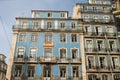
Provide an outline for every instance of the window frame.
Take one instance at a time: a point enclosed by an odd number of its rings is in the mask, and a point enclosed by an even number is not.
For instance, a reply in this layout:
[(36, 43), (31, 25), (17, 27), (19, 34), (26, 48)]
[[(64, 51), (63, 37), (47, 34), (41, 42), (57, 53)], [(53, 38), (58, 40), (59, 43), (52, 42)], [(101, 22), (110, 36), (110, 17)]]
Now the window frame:
[[(38, 54), (38, 48), (37, 47), (33, 46), (29, 48), (29, 57), (30, 59), (36, 59)], [(36, 56), (33, 57), (33, 55), (35, 55), (35, 54), (31, 54), (31, 49), (35, 49), (36, 50)], [(32, 57), (31, 57), (32, 56)]]
[[(39, 33), (31, 33), (31, 36), (30, 41), (33, 42), (38, 42), (39, 37)], [(34, 34), (34, 35), (33, 36), (33, 34)]]
[[(67, 33), (59, 33), (59, 42), (62, 43), (67, 43)], [(64, 34), (65, 36), (65, 41), (62, 40), (61, 42), (61, 35)], [(62, 38), (63, 38), (63, 37), (62, 36)]]
[[(16, 56), (17, 58), (21, 58), (21, 59), (25, 57), (26, 50), (25, 47), (21, 46), (19, 47), (17, 47), (17, 52)], [(24, 57), (18, 57), (18, 53), (19, 49), (20, 48), (24, 49), (23, 56)]]
[[(70, 42), (73, 43), (78, 43), (78, 34), (76, 33), (71, 33), (70, 36)], [(73, 42), (72, 39), (73, 41), (72, 35), (76, 35), (76, 38)]]
[(14, 67), (14, 75), (16, 72), (15, 68), (16, 70), (16, 66), (20, 67), (21, 65), (21, 72), (20, 76), (14, 76), (17, 77), (21, 77), (23, 70), (23, 65), (21, 64), (15, 64)]
[(47, 16), (48, 18), (52, 18), (52, 12), (47, 12)]
[[(61, 47), (63, 48), (59, 48), (59, 58), (62, 59), (67, 59), (67, 48)], [(61, 58), (61, 54), (60, 51), (61, 49), (65, 49), (66, 50), (65, 57)]]
[[(28, 65), (27, 67), (27, 71), (28, 77), (30, 79), (35, 77), (36, 73), (36, 65), (30, 64), (32, 65)], [(33, 76), (29, 76), (28, 67), (34, 67), (34, 72)]]
[[(98, 58), (99, 66), (101, 69), (105, 69), (107, 66), (107, 57), (105, 56), (99, 56)], [(104, 62), (103, 60), (104, 63), (103, 68), (101, 68), (100, 57), (104, 57)]]
[(27, 33), (25, 32), (20, 32), (18, 36), (18, 42), (26, 42), (27, 38)]

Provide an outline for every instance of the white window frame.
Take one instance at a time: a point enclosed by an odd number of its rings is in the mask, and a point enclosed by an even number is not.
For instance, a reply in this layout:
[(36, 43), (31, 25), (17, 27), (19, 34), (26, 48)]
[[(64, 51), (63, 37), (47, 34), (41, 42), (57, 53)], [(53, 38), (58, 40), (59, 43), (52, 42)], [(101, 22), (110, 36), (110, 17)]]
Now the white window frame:
[[(16, 53), (17, 58), (24, 58), (25, 56), (25, 51), (26, 53), (25, 47), (21, 46), (17, 48), (17, 55)], [(18, 57), (18, 52), (19, 48), (23, 48), (24, 49), (23, 56), (24, 57)]]
[[(67, 43), (67, 33), (59, 33), (59, 41), (61, 43)], [(65, 34), (65, 42), (63, 41), (61, 41), (61, 35), (60, 37), (61, 34)]]
[[(99, 67), (101, 67), (100, 61), (100, 57), (104, 57), (105, 61), (104, 62), (104, 66), (107, 67), (107, 57), (102, 55), (98, 57)], [(106, 68), (101, 68), (104, 69)]]
[[(71, 43), (78, 43), (78, 34), (76, 33), (71, 33), (70, 35), (70, 39)], [(73, 42), (72, 40), (72, 36), (73, 34), (76, 35), (76, 42), (75, 39)]]
[(89, 56), (87, 56), (87, 65), (89, 68), (89, 62), (88, 61), (89, 57), (93, 57), (93, 62), (94, 60), (92, 67), (95, 67), (96, 64), (95, 63), (96, 59), (95, 61), (95, 56), (91, 55)]
[[(63, 48), (59, 48), (59, 58), (62, 59), (66, 59), (67, 57), (67, 48), (61, 47)], [(65, 58), (61, 58), (60, 55), (61, 54), (60, 51), (61, 49), (65, 49), (66, 51)]]

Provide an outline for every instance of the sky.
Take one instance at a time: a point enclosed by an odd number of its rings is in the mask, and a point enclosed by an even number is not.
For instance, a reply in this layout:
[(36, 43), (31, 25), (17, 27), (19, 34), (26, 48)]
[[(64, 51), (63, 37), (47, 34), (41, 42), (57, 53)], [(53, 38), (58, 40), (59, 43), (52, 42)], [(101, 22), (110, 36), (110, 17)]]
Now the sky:
[(73, 16), (72, 15), (72, 11), (73, 7), (76, 3), (83, 3), (87, 1), (85, 0), (0, 0), (0, 54), (4, 54), (7, 58), (6, 59), (7, 64), (8, 62), (10, 51), (10, 50), (12, 39), (12, 26), (15, 25), (15, 17), (31, 17), (31, 10), (62, 10), (69, 11), (69, 17)]

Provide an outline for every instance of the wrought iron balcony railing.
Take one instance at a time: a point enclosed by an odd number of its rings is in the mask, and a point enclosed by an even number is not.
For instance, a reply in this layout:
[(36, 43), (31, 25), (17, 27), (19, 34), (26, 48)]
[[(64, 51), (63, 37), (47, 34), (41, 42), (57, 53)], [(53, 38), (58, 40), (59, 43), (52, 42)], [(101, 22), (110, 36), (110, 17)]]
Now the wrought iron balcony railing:
[(86, 66), (86, 69), (89, 70), (110, 70), (117, 71), (115, 70), (120, 71), (120, 66)]
[(120, 52), (119, 48), (85, 48), (85, 51), (88, 52), (99, 52), (97, 51), (105, 52), (109, 51), (110, 52)]
[(114, 21), (110, 19), (97, 19), (87, 18), (85, 19), (84, 17), (83, 22), (96, 23), (100, 23), (105, 24), (110, 23), (108, 24), (113, 23), (114, 23)]
[(102, 13), (111, 13), (111, 10), (107, 10), (99, 9), (79, 9), (80, 12), (89, 12)]
[(75, 26), (75, 28), (71, 28), (71, 26), (65, 26), (65, 28), (60, 28), (60, 26), (54, 27), (56, 26), (52, 26), (50, 27), (44, 26), (44, 28), (41, 28), (41, 26), (28, 25), (24, 26), (22, 25), (13, 25), (13, 30), (22, 30), (35, 31), (42, 31), (46, 30), (51, 31), (82, 31), (81, 26)]

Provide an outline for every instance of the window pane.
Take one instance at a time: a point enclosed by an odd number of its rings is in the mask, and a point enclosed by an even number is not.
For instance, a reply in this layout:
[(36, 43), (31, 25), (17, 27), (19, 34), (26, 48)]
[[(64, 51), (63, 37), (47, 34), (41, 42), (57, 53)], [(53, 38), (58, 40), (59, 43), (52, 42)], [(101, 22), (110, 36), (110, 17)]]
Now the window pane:
[(76, 59), (77, 58), (78, 50), (76, 49), (72, 49), (72, 59)]
[(50, 48), (45, 48), (44, 50), (44, 54), (45, 58), (50, 58), (52, 55), (52, 49)]
[(34, 77), (35, 71), (35, 67), (33, 66), (28, 66), (28, 77)]
[(60, 42), (66, 42), (66, 34), (60, 34)]
[(18, 48), (18, 58), (23, 58), (23, 57), (25, 50), (24, 52), (24, 48)]
[(19, 36), (19, 42), (25, 42), (26, 38), (26, 34), (25, 33), (21, 33)]
[(71, 37), (71, 42), (77, 42), (77, 34), (72, 34)]
[(66, 67), (60, 67), (60, 77), (66, 77)]
[(15, 65), (15, 74), (14, 72), (15, 76), (16, 77), (20, 77), (22, 72), (22, 66), (21, 65), (17, 65), (16, 67)]
[(48, 42), (52, 42), (52, 34), (48, 33), (50, 34), (45, 34), (45, 41)]
[(60, 58), (66, 58), (66, 49), (60, 49)]
[(30, 51), (30, 58), (35, 58), (37, 54), (37, 49), (35, 48), (31, 48)]

